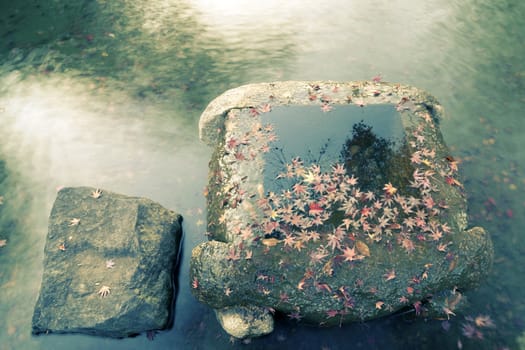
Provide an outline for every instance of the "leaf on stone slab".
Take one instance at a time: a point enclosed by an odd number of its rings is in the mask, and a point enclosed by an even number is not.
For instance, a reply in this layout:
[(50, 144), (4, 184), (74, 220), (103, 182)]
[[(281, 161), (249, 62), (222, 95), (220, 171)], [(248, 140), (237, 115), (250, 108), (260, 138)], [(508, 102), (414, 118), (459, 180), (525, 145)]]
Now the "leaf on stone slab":
[(366, 257), (370, 257), (370, 252), (369, 248), (366, 243), (363, 242), (359, 240), (356, 240), (355, 245), (356, 248), (358, 252), (362, 255)]

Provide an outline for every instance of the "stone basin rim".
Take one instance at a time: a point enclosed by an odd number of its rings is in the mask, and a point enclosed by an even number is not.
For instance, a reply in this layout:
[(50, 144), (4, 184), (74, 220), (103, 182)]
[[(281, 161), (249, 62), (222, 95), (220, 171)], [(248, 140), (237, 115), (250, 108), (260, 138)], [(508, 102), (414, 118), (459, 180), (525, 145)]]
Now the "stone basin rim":
[[(328, 102), (332, 104), (349, 104), (353, 103), (371, 104), (398, 104), (402, 98), (408, 98), (414, 103), (424, 104), (434, 109), (434, 115), (439, 119), (442, 109), (440, 105), (433, 96), (424, 90), (409, 85), (397, 83), (365, 80), (358, 81), (307, 80), (303, 81), (281, 81), (254, 83), (243, 85), (226, 91), (211, 101), (201, 115), (199, 122), (199, 138), (209, 146), (215, 146), (219, 140), (220, 131), (223, 127), (226, 114), (233, 109), (256, 107), (267, 103), (273, 106), (302, 105), (322, 105), (320, 99), (311, 100), (308, 92), (314, 91), (320, 95), (330, 92), (335, 88), (339, 90), (339, 98), (335, 97)], [(348, 97), (357, 97), (359, 103)], [(428, 105), (431, 100), (432, 106)]]

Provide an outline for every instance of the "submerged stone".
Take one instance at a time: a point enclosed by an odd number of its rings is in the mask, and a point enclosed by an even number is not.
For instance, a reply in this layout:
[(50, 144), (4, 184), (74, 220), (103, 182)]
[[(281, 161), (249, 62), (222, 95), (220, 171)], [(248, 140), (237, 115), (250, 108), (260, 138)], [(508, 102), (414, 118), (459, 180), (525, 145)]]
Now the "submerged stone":
[(261, 308), (254, 306), (234, 306), (215, 310), (216, 316), (221, 326), (229, 334), (236, 338), (242, 339), (256, 337), (262, 335), (271, 333), (273, 330), (273, 319), (268, 309)]
[(147, 331), (164, 329), (170, 325), (172, 304), (174, 296), (174, 272), (177, 261), (182, 233), (181, 226), (182, 217), (146, 198), (131, 197), (87, 187), (65, 188), (59, 191), (49, 218), (49, 230), (45, 248), (44, 272), (40, 294), (35, 307), (32, 326), (33, 334), (50, 333), (78, 333), (121, 338)]
[(369, 82), (280, 82), (249, 85), (228, 91), (209, 104), (200, 121), (200, 137), (215, 148), (210, 165), (208, 192), (208, 222), (210, 241), (197, 246), (192, 253), (190, 270), (193, 294), (201, 301), (220, 311), (249, 306), (265, 310), (269, 308), (288, 315), (290, 319), (326, 326), (371, 319), (402, 311), (412, 311), (418, 315), (450, 315), (464, 302), (463, 292), (478, 285), (491, 269), (493, 254), (492, 241), (481, 227), (469, 228), (466, 219), (466, 201), (458, 174), (458, 162), (450, 155), (439, 130), (441, 107), (432, 96), (416, 88), (394, 84)]

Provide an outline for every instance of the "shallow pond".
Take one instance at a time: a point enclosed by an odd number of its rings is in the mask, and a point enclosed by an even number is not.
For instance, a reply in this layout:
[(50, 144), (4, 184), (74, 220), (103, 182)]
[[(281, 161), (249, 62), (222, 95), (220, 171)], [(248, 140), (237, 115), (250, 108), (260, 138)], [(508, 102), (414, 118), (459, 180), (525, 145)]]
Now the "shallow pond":
[[(6, 240), (0, 251), (0, 344), (7, 349), (77, 349), (250, 348), (343, 349), (349, 347), (367, 349), (445, 348), (484, 349), (518, 348), (517, 339), (525, 329), (523, 242), (521, 228), (525, 226), (523, 118), (525, 103), (525, 3), (521, 1), (395, 0), (313, 2), (309, 0), (280, 2), (273, 0), (261, 2), (194, 0), (186, 1), (74, 0), (36, 1), (26, 0), (0, 6), (0, 242)], [(232, 342), (219, 326), (212, 311), (191, 297), (187, 270), (191, 249), (206, 239), (205, 202), (203, 195), (211, 150), (198, 139), (197, 120), (207, 104), (224, 90), (247, 83), (280, 80), (362, 80), (380, 76), (382, 80), (414, 85), (435, 95), (447, 112), (440, 126), (446, 141), (459, 161), (469, 202), (471, 224), (484, 226), (492, 235), (495, 246), (495, 266), (488, 280), (478, 289), (467, 293), (470, 307), (448, 320), (414, 319), (411, 314), (331, 329), (315, 329), (278, 317), (274, 334), (247, 343)], [(32, 314), (40, 286), (47, 219), (58, 187), (88, 185), (122, 193), (147, 197), (183, 214), (185, 235), (174, 326), (149, 341), (145, 335), (123, 341), (77, 335), (30, 336)], [(464, 326), (479, 315), (489, 315), (497, 327), (483, 329), (483, 339), (470, 339)]]

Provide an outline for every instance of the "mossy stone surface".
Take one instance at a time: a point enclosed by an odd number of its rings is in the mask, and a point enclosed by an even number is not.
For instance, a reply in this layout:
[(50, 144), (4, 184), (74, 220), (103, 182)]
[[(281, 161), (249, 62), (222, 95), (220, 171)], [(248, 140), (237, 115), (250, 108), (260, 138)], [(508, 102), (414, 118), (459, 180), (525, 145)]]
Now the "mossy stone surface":
[[(193, 293), (200, 301), (218, 309), (237, 306), (259, 306), (287, 314), (290, 318), (324, 326), (373, 319), (404, 310), (413, 310), (417, 314), (444, 314), (459, 307), (463, 291), (476, 287), (490, 271), (493, 258), (491, 237), (480, 227), (468, 228), (465, 195), (456, 162), (444, 142), (438, 126), (442, 108), (433, 96), (414, 87), (378, 82), (282, 82), (249, 85), (230, 90), (212, 101), (201, 117), (200, 126), (201, 139), (214, 147), (207, 190), (209, 241), (193, 249), (190, 271)], [(332, 152), (327, 141), (318, 154), (303, 152), (292, 143), (301, 141), (306, 150), (311, 149), (316, 133), (309, 133), (304, 124), (312, 123), (320, 134), (323, 127), (305, 116), (313, 110), (322, 124), (334, 122), (329, 117), (342, 113), (348, 115), (348, 125), (334, 124), (333, 129), (347, 129), (347, 137), (342, 141), (330, 136), (329, 140), (339, 146)], [(401, 125), (403, 138), (392, 141), (376, 132), (386, 121), (381, 114), (364, 112), (378, 106)], [(289, 120), (288, 130), (279, 129), (280, 120)]]

